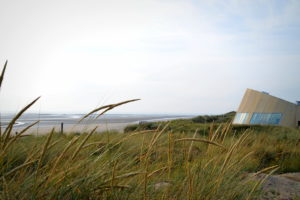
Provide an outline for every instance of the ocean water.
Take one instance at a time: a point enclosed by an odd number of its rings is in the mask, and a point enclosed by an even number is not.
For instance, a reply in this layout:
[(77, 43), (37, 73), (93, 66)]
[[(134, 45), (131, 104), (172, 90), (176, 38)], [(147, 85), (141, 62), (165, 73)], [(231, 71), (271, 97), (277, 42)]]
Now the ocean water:
[[(133, 124), (143, 122), (163, 121), (175, 119), (186, 118), (190, 118), (194, 116), (190, 115), (160, 115), (138, 114), (105, 114), (97, 119), (95, 119), (97, 115), (93, 115), (81, 122), (81, 124), (103, 124), (124, 123)], [(40, 121), (38, 125), (40, 127), (51, 127), (60, 125), (62, 122), (65, 125), (74, 125), (78, 124), (80, 119), (85, 115), (83, 114), (36, 114), (25, 114), (15, 123), (14, 127), (22, 128), (27, 126), (39, 120)], [(14, 116), (15, 115), (9, 114), (2, 114), (0, 119), (1, 127), (6, 127), (7, 125)]]

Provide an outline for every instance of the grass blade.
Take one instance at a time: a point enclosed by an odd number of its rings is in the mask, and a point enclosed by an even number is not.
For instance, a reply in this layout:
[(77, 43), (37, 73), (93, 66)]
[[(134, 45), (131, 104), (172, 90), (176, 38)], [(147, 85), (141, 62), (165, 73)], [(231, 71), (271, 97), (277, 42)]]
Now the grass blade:
[(91, 135), (95, 132), (98, 127), (97, 125), (84, 139), (80, 145), (78, 147), (71, 158), (72, 161), (77, 155), (84, 145)]
[(8, 176), (21, 169), (36, 162), (38, 160), (33, 160), (35, 161), (31, 161), (18, 166), (18, 167), (15, 168), (10, 171), (3, 176)]
[(0, 78), (0, 90), (1, 88), (4, 77), (7, 65), (8, 62), (7, 59), (2, 70), (2, 72)]
[(220, 147), (224, 148), (225, 149), (226, 147), (218, 143), (204, 139), (196, 138), (183, 138), (175, 140), (175, 142), (185, 141), (189, 141), (200, 142), (214, 145)]
[(47, 143), (45, 143), (41, 153), (41, 155), (38, 163), (37, 172), (41, 166), (44, 156), (47, 150), (50, 143), (50, 142), (55, 130), (55, 128), (53, 128), (51, 132), (48, 136), (46, 142)]
[(102, 106), (93, 110), (89, 113), (87, 114), (78, 121), (80, 122), (84, 119), (91, 115), (92, 114), (104, 109), (105, 109), (102, 113), (97, 116), (97, 118), (105, 113), (110, 110), (118, 106), (132, 102), (140, 100), (141, 99), (131, 99), (133, 100), (129, 100), (114, 104), (113, 104)]
[(3, 147), (5, 152), (14, 141), (15, 141), (24, 133), (29, 129), (38, 123), (40, 122), (38, 121), (35, 122), (23, 129), (20, 133), (16, 134), (15, 138), (14, 136), (13, 139), (9, 141), (7, 145)]
[(3, 144), (4, 147), (7, 142), (8, 142), (11, 131), (16, 121), (20, 118), (22, 114), (32, 106), (40, 97), (38, 97), (29, 104), (26, 106), (20, 111), (19, 112), (11, 121), (5, 130), (3, 134), (4, 139)]

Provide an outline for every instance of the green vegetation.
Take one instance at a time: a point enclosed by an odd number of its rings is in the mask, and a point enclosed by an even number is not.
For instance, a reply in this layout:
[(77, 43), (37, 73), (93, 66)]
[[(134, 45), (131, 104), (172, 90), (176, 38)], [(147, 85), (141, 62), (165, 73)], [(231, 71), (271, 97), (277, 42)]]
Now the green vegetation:
[[(244, 149), (254, 154), (251, 156), (252, 162), (246, 167), (247, 171), (252, 172), (263, 169), (265, 167), (273, 165), (277, 165), (281, 167), (277, 171), (277, 173), (296, 172), (300, 172), (300, 130), (285, 127), (260, 125), (231, 125), (226, 138), (231, 138), (238, 137), (246, 131), (250, 133), (248, 140), (251, 140), (250, 145), (245, 146)], [(168, 122), (152, 122), (140, 124), (130, 125), (125, 128), (125, 133), (133, 131), (152, 130), (168, 125), (165, 131), (168, 131), (179, 134), (185, 134), (190, 135), (196, 132), (199, 137), (208, 137), (214, 131), (224, 131), (225, 124), (219, 123), (198, 123), (197, 119), (207, 118), (207, 116), (199, 116), (191, 119), (181, 119)], [(231, 121), (234, 115), (234, 111), (223, 115), (213, 116), (209, 116), (210, 119), (214, 119), (219, 122), (223, 119)]]
[[(299, 131), (287, 132), (277, 136), (267, 133), (246, 132), (235, 137), (230, 130), (230, 126), (224, 124), (222, 128), (212, 130), (208, 136), (202, 136), (198, 134), (167, 132), (167, 126), (162, 126), (158, 129), (153, 131), (142, 131), (126, 133), (107, 132), (102, 134), (90, 133), (62, 135), (55, 133), (42, 136), (28, 136), (17, 139), (6, 149), (1, 149), (2, 154), (1, 161), (1, 198), (18, 199), (22, 198), (29, 199), (59, 199), (63, 198), (72, 199), (139, 199), (143, 198), (150, 199), (183, 199), (187, 197), (191, 199), (245, 199), (257, 193), (250, 193), (256, 182), (249, 182), (246, 177), (248, 172), (256, 172), (271, 166), (279, 167), (278, 172), (298, 171), (300, 166), (299, 145), (295, 139), (299, 139)], [(6, 146), (1, 142), (1, 147)], [(11, 137), (11, 141), (15, 138)]]
[(236, 113), (237, 112), (233, 111), (228, 113), (227, 113), (223, 115), (210, 115), (198, 116), (191, 119), (193, 121), (191, 122), (200, 123), (224, 123), (232, 121)]
[[(298, 130), (269, 126), (265, 127), (259, 126), (249, 128), (244, 126), (234, 127), (230, 123), (212, 124), (197, 123), (192, 120), (177, 120), (166, 122), (144, 124), (126, 129), (126, 133), (107, 132), (99, 134), (94, 132), (96, 129), (88, 133), (63, 135), (54, 132), (42, 136), (24, 135), (29, 127), (15, 135), (11, 134), (13, 123), (34, 103), (37, 99), (20, 111), (0, 135), (0, 199), (161, 199), (206, 199), (210, 200), (225, 199), (253, 199), (258, 195), (260, 183), (248, 178), (250, 172), (266, 173), (300, 171), (300, 134)], [(100, 107), (89, 113), (86, 117), (98, 111), (102, 114), (115, 107), (131, 101)], [(1, 86), (4, 73), (1, 74), (0, 81)]]
[[(168, 125), (168, 130), (172, 130), (174, 132), (185, 132), (194, 133), (198, 128), (198, 132), (199, 132), (204, 135), (207, 133), (207, 126), (210, 126), (209, 123), (227, 123), (231, 121), (235, 115), (234, 111), (221, 115), (209, 115), (199, 116), (189, 119), (183, 119), (173, 120), (169, 126)], [(136, 124), (127, 126), (124, 131), (127, 132), (139, 130), (153, 130), (157, 129), (159, 125), (164, 125), (168, 122), (150, 122), (148, 123)], [(241, 128), (244, 130), (247, 128)]]

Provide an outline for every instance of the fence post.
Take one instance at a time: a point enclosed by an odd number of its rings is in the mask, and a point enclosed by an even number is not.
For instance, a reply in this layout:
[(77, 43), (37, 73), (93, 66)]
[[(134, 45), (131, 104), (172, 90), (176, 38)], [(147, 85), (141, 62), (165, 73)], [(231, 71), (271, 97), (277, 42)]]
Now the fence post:
[(62, 121), (61, 126), (61, 134), (63, 134), (63, 129), (64, 123)]

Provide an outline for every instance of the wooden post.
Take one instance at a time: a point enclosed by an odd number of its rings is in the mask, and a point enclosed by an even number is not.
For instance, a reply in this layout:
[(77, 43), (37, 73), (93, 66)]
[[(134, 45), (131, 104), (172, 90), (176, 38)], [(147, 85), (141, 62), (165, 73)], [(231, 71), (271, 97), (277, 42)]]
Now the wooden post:
[(61, 134), (63, 134), (63, 129), (64, 123), (62, 121), (61, 126)]

